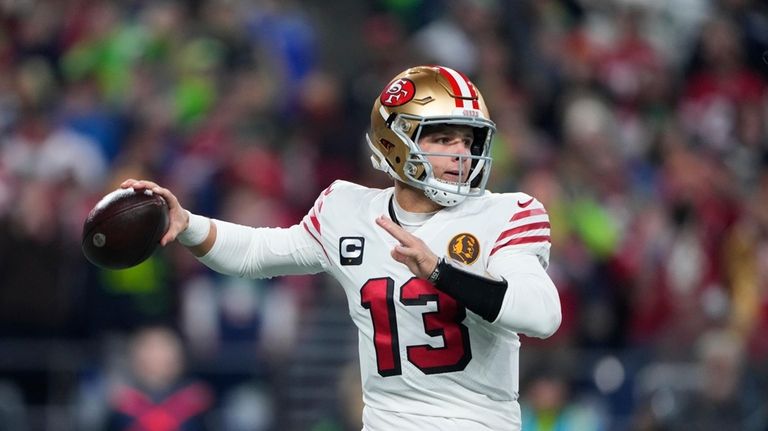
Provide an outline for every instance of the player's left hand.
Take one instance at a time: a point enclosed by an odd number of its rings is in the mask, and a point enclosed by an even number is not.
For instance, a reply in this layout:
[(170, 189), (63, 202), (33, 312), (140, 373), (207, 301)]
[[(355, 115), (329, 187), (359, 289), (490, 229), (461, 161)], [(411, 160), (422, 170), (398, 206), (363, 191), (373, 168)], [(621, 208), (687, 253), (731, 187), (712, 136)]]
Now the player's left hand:
[(433, 253), (424, 242), (424, 241), (408, 232), (389, 218), (380, 215), (375, 222), (401, 243), (395, 246), (391, 252), (392, 257), (397, 261), (406, 265), (414, 275), (420, 278), (427, 279), (431, 274), (437, 265), (439, 260), (438, 256)]

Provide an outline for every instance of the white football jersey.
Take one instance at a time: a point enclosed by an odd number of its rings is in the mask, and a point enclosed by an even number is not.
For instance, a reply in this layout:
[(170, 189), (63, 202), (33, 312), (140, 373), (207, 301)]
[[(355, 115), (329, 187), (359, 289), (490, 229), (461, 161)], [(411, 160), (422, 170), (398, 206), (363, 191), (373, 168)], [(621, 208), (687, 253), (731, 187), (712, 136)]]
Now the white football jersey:
[[(518, 355), (520, 344), (518, 334), (482, 319), (425, 280), (416, 278), (406, 266), (394, 260), (389, 253), (398, 242), (374, 222), (379, 215), (389, 215), (393, 189), (370, 189), (349, 182), (337, 181), (322, 193), (301, 224), (321, 246), (326, 257), (325, 270), (334, 276), (345, 290), (351, 316), (359, 332), (359, 352), (365, 407), (364, 418), (365, 430), (496, 430), (519, 429), (521, 420), (518, 399)], [(517, 255), (536, 256), (542, 267), (547, 267), (550, 246), (548, 218), (542, 204), (524, 193), (500, 194), (487, 192), (482, 196), (468, 199), (460, 205), (442, 209), (412, 233), (420, 238), (439, 256), (450, 256), (467, 271), (487, 276), (489, 264), (493, 259), (513, 259)]]

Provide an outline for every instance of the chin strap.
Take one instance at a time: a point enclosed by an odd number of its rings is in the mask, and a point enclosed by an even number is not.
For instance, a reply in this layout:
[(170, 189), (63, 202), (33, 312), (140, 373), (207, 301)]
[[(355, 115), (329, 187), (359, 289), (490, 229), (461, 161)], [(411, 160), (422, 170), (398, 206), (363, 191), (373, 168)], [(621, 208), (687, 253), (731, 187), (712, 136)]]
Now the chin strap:
[[(466, 194), (453, 193), (441, 189), (437, 187), (433, 187), (428, 184), (439, 182), (436, 178), (430, 178), (426, 181), (428, 185), (424, 187), (424, 192), (426, 196), (434, 202), (444, 207), (450, 207), (455, 206), (463, 202), (467, 198)], [(469, 191), (469, 186), (461, 185), (463, 186), (457, 186), (458, 189), (465, 193)]]
[(433, 187), (426, 187), (424, 190), (425, 195), (431, 200), (441, 206), (446, 207), (452, 207), (457, 205), (464, 201), (466, 197), (461, 195), (450, 193), (432, 188)]

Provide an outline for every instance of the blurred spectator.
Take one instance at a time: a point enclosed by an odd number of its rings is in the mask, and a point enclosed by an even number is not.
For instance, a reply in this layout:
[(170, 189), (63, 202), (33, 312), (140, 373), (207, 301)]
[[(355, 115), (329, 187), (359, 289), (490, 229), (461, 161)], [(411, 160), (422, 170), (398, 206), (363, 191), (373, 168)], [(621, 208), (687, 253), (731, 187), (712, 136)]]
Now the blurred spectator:
[(4, 380), (0, 380), (0, 430), (5, 431), (23, 431), (28, 429), (28, 425), (26, 421), (26, 410), (20, 389), (14, 384)]
[(765, 81), (757, 73), (746, 66), (740, 32), (736, 24), (724, 16), (710, 19), (701, 33), (700, 62), (695, 63), (681, 99), (680, 109), (683, 123), (692, 136), (704, 145), (721, 152), (734, 150), (737, 120), (743, 110), (765, 103), (766, 91)]
[(732, 226), (722, 250), (732, 305), (728, 325), (746, 340), (747, 356), (758, 363), (768, 356), (768, 342), (763, 335), (768, 328), (768, 173), (764, 169), (755, 185), (754, 198), (747, 203), (745, 210), (738, 222)]
[(280, 97), (272, 101), (275, 110), (290, 115), (295, 107), (296, 97), (302, 81), (316, 67), (317, 61), (316, 31), (310, 19), (295, 0), (288, 1), (264, 0), (251, 7), (246, 13), (244, 26), (247, 30), (254, 49), (260, 52), (259, 58), (264, 61), (263, 67), (270, 71), (278, 90)]
[(493, 6), (495, 2), (485, 2), (469, 0), (460, 0), (450, 3), (444, 12), (443, 16), (429, 23), (420, 29), (414, 36), (413, 43), (418, 49), (419, 57), (424, 59), (425, 63), (441, 64), (463, 71), (471, 76), (477, 73), (478, 42), (473, 39), (474, 33), (485, 30), (492, 31), (493, 18), (494, 14)]
[(756, 382), (749, 380), (750, 372), (745, 366), (745, 355), (743, 343), (736, 334), (721, 330), (715, 330), (704, 333), (699, 339), (696, 353), (700, 384), (684, 403), (678, 414), (672, 421), (675, 429), (689, 428), (704, 431), (729, 429), (752, 430), (763, 430), (767, 424), (765, 414), (765, 394), (762, 388), (758, 388)]
[(109, 412), (106, 428), (111, 431), (135, 430), (150, 431), (194, 431), (212, 429), (210, 414), (214, 405), (214, 395), (211, 389), (203, 382), (189, 377), (185, 369), (185, 356), (181, 340), (170, 328), (158, 326), (144, 328), (136, 332), (132, 337), (129, 348), (129, 370), (125, 381), (112, 389), (109, 400)]
[(318, 421), (311, 426), (312, 431), (359, 431), (363, 425), (362, 418), (364, 404), (361, 390), (360, 373), (358, 361), (354, 360), (340, 368), (339, 375), (337, 380), (338, 384), (333, 395), (335, 403), (332, 409), (328, 409)]
[(87, 137), (57, 123), (53, 105), (58, 92), (52, 70), (46, 63), (38, 59), (31, 59), (20, 65), (16, 81), (22, 110), (9, 135), (0, 140), (0, 163), (14, 176), (52, 182), (65, 182), (70, 181), (77, 186), (87, 190), (98, 189), (107, 176), (107, 165), (105, 157), (99, 150), (97, 143)]
[(223, 397), (221, 409), (221, 429), (228, 431), (266, 431), (275, 429), (275, 409), (271, 394), (265, 388), (246, 383), (236, 386)]
[(0, 212), (0, 306), (0, 333), (6, 336), (30, 336), (47, 337), (54, 334), (61, 336), (73, 336), (78, 316), (85, 304), (77, 301), (81, 296), (82, 265), (77, 242), (73, 241), (65, 227), (63, 214), (67, 207), (65, 188), (56, 184), (32, 179), (17, 179), (11, 185), (11, 196), (7, 212)]
[(574, 397), (567, 380), (559, 371), (550, 370), (530, 377), (522, 394), (521, 403), (523, 420), (522, 429), (528, 431), (576, 431), (583, 430), (600, 431), (608, 429), (604, 419), (597, 408)]

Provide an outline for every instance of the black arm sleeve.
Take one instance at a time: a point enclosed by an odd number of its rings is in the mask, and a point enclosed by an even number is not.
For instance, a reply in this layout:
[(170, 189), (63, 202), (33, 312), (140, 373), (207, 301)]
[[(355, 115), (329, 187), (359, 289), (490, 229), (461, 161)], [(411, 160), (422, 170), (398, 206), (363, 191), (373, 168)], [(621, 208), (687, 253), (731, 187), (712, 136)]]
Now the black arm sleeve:
[(446, 293), (461, 303), (467, 308), (488, 321), (494, 321), (499, 314), (508, 285), (506, 280), (500, 281), (480, 276), (463, 270), (453, 265), (441, 258), (437, 267), (438, 274), (434, 282), (436, 288)]

